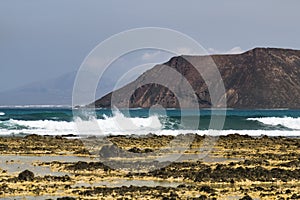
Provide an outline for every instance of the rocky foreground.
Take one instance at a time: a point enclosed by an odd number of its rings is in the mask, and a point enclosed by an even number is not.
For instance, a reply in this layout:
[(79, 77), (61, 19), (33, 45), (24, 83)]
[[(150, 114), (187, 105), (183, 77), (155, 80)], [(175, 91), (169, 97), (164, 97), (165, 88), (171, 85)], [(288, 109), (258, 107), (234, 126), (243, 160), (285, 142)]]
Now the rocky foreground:
[[(300, 138), (270, 137), (252, 137), (235, 134), (218, 138), (195, 135), (190, 135), (193, 139), (186, 149), (181, 147), (186, 137), (181, 135), (177, 137), (149, 135), (140, 137), (134, 136), (110, 136), (106, 138), (72, 139), (68, 139), (58, 136), (54, 137), (31, 135), (24, 137), (0, 137), (0, 198), (8, 198), (17, 199), (38, 197), (42, 199), (245, 199), (300, 199)], [(160, 159), (163, 155), (181, 155), (174, 161)]]

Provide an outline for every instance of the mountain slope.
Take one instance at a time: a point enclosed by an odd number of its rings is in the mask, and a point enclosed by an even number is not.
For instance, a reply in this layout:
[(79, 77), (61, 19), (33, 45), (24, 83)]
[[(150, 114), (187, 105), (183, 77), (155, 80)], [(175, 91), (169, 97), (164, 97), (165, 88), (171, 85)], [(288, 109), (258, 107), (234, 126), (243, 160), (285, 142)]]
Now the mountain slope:
[[(151, 83), (145, 85), (145, 79), (152, 80), (157, 80), (164, 69), (168, 66), (174, 69), (185, 77), (195, 92), (200, 108), (212, 107), (208, 86), (213, 86), (218, 84), (218, 80), (211, 79), (207, 83), (200, 75), (190, 63), (194, 63), (198, 69), (202, 69), (201, 74), (209, 76), (209, 58), (214, 61), (219, 70), (225, 86), (227, 101), (227, 107), (234, 108), (300, 108), (300, 51), (296, 50), (272, 48), (256, 48), (241, 54), (231, 55), (195, 56), (180, 56), (171, 58), (168, 62), (163, 65), (158, 65), (146, 72), (133, 82), (112, 93), (110, 93), (93, 103), (97, 107), (111, 107), (111, 98), (113, 93), (114, 99), (114, 105), (118, 107), (139, 107), (148, 108), (156, 104), (160, 104), (164, 107), (168, 108), (189, 107), (189, 103), (181, 107), (180, 102), (176, 96), (170, 89), (159, 84)], [(165, 76), (166, 81), (178, 88), (182, 87), (180, 81), (171, 79), (172, 77)], [(128, 101), (124, 97), (128, 96), (128, 92), (131, 95)], [(224, 107), (224, 105), (213, 105), (217, 107)], [(182, 97), (186, 95), (183, 90)]]

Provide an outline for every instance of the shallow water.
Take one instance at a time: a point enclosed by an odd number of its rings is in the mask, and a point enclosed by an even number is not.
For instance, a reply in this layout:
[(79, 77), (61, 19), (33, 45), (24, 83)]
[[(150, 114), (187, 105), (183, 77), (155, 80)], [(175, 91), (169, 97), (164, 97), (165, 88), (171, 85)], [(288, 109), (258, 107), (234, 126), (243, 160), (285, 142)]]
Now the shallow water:
[[(231, 200), (238, 200), (244, 197), (244, 195), (237, 195), (235, 196), (227, 196), (226, 199)], [(253, 198), (253, 200), (260, 200), (260, 198)]]
[(92, 159), (88, 157), (68, 156), (36, 156), (4, 155), (0, 155), (0, 169), (5, 170), (9, 173), (18, 173), (27, 169), (33, 172), (35, 175), (40, 176), (50, 175), (55, 176), (62, 176), (67, 175), (70, 173), (62, 172), (55, 172), (50, 169), (50, 167), (46, 166), (40, 166), (34, 165), (34, 163), (43, 162), (52, 162), (54, 161), (65, 162), (92, 161)]
[(3, 198), (0, 199), (4, 200), (38, 200), (53, 199), (61, 198), (63, 196), (51, 196), (44, 195), (40, 196), (15, 196)]
[(183, 183), (181, 182), (176, 182), (164, 181), (146, 180), (134, 180), (118, 179), (120, 180), (110, 181), (102, 181), (94, 183), (78, 182), (72, 186), (74, 187), (72, 188), (79, 187), (89, 187), (102, 186), (113, 187), (117, 187), (128, 186), (126, 187), (132, 186), (136, 186), (143, 187), (141, 186), (154, 187), (158, 186), (165, 187), (176, 187), (181, 184)]

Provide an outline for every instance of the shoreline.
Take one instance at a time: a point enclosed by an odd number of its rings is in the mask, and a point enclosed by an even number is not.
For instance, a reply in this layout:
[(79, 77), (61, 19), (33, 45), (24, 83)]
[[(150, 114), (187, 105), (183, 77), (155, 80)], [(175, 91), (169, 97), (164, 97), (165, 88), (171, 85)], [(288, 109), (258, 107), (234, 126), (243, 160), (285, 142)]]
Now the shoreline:
[[(209, 137), (220, 137), (233, 135), (237, 135), (256, 138), (266, 137), (275, 138), (291, 138), (300, 139), (300, 135), (295, 133), (294, 135), (280, 135), (274, 134), (270, 135), (266, 134), (257, 134), (239, 133), (239, 131), (256, 132), (264, 132), (264, 130), (221, 130), (221, 132), (223, 131), (227, 131), (231, 133), (221, 134), (200, 134), (200, 133), (196, 131), (192, 132), (193, 131), (179, 132), (182, 130), (178, 130), (179, 134), (159, 134), (148, 132), (150, 133), (144, 134), (115, 134), (95, 135), (91, 135), (69, 134), (55, 134), (51, 135), (47, 134), (42, 135), (38, 134), (29, 134), (25, 133), (19, 134), (6, 134), (0, 135), (0, 138), (23, 138), (25, 137), (34, 135), (44, 137), (60, 137), (68, 139), (82, 139), (92, 137), (125, 137), (123, 136), (130, 137), (148, 137), (153, 135), (160, 136), (175, 136), (173, 137), (184, 135), (191, 135)], [(268, 130), (268, 132), (276, 132), (276, 131), (280, 132), (280, 130)], [(201, 131), (205, 132), (209, 131), (211, 130), (201, 130)], [(212, 130), (210, 131), (214, 132), (216, 130)]]

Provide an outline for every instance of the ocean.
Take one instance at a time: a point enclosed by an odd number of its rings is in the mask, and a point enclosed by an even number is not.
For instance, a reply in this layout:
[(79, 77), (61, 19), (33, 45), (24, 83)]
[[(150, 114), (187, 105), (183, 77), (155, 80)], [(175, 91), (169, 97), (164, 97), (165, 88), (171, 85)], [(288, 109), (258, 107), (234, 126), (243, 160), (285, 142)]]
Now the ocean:
[[(200, 110), (179, 110), (175, 109), (159, 110), (140, 109), (120, 110), (100, 109), (96, 110), (96, 116), (83, 119), (76, 115), (77, 110), (73, 111), (71, 107), (55, 106), (45, 106), (41, 107), (37, 106), (33, 107), (29, 106), (18, 106), (14, 107), (0, 107), (0, 136), (18, 135), (22, 136), (30, 134), (49, 135), (75, 135), (79, 136), (86, 135), (90, 135), (90, 132), (78, 131), (78, 122), (94, 120), (99, 126), (99, 132), (94, 132), (95, 134), (104, 135), (128, 135), (135, 134), (139, 135), (143, 134), (174, 135), (190, 133), (196, 133), (202, 135), (209, 133), (212, 112), (208, 109)], [(225, 112), (220, 112), (220, 116), (215, 117), (225, 118), (224, 126), (217, 134), (224, 135), (237, 133), (245, 135), (245, 134), (255, 136), (265, 135), (272, 136), (288, 136), (295, 137), (300, 136), (300, 110), (240, 110), (230, 109)], [(118, 124), (120, 121), (124, 122), (131, 121), (135, 126), (133, 127), (125, 127)], [(188, 123), (182, 124), (181, 121), (182, 117), (188, 122), (196, 122), (198, 127), (192, 126)]]

